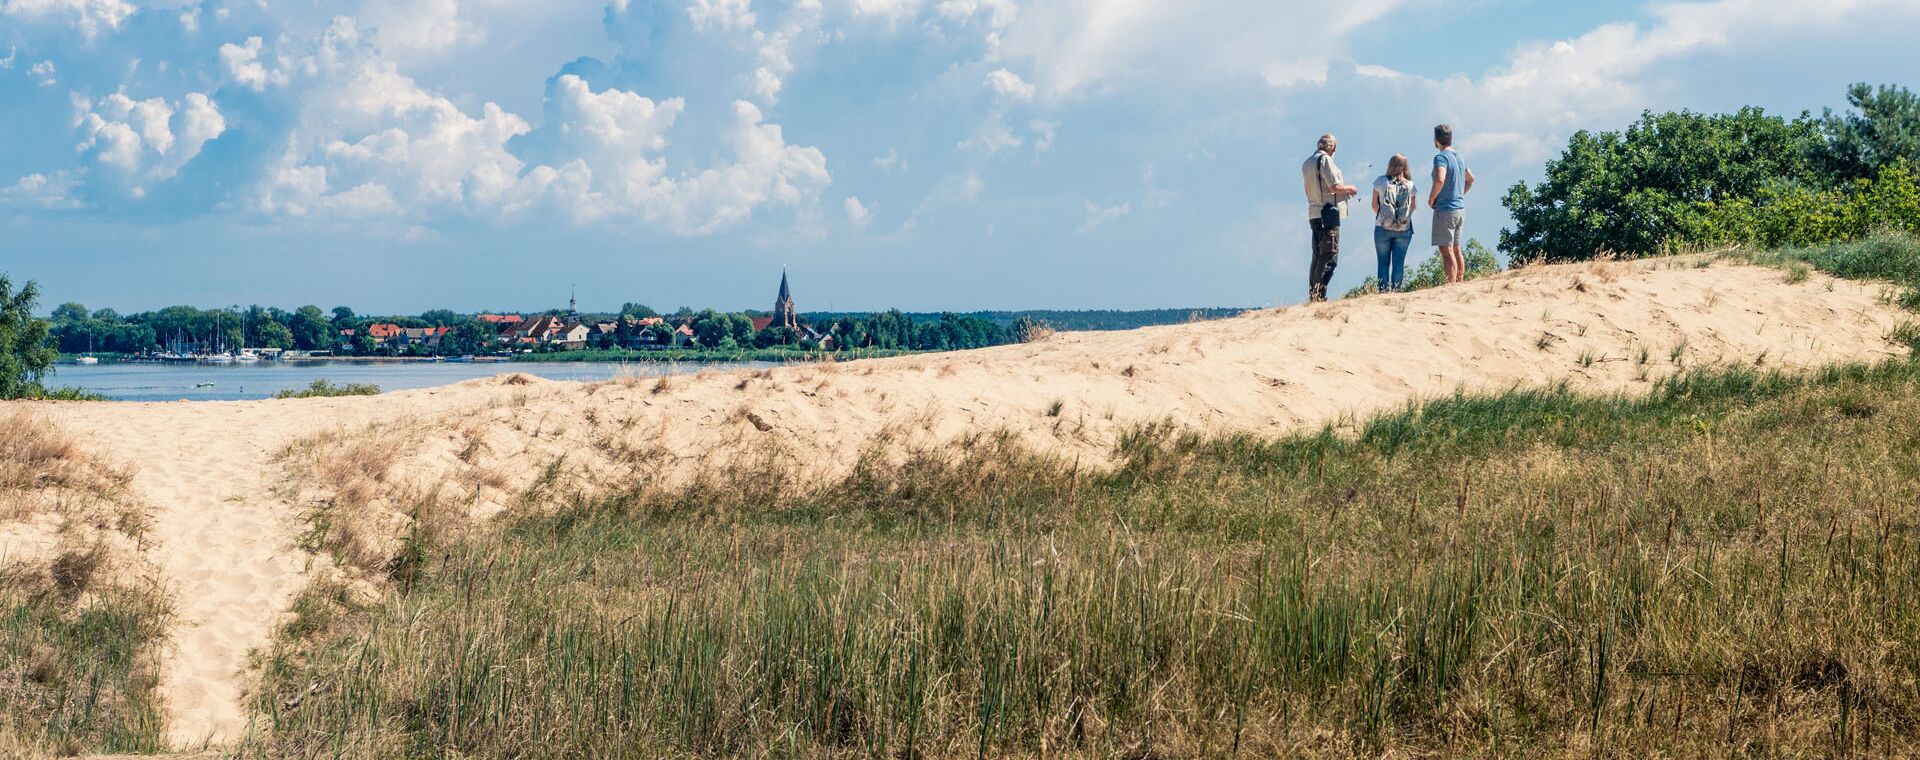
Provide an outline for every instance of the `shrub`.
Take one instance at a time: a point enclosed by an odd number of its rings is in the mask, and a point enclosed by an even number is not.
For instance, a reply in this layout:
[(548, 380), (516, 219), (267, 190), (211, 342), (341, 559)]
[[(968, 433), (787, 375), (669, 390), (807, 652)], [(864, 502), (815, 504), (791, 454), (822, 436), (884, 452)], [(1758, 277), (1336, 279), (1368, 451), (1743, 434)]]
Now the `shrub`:
[(353, 384), (335, 385), (323, 378), (311, 382), (307, 388), (302, 390), (283, 390), (273, 397), (279, 399), (378, 395), (381, 391), (377, 385), (367, 384)]

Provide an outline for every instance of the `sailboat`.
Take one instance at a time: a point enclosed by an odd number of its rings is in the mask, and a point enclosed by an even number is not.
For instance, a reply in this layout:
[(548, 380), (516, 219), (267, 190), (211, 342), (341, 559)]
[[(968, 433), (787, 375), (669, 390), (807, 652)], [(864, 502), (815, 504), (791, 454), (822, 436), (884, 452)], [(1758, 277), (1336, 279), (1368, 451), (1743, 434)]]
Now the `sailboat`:
[(92, 333), (89, 331), (89, 349), (87, 353), (75, 358), (75, 363), (81, 365), (98, 365), (99, 359), (92, 355), (94, 348), (94, 339)]

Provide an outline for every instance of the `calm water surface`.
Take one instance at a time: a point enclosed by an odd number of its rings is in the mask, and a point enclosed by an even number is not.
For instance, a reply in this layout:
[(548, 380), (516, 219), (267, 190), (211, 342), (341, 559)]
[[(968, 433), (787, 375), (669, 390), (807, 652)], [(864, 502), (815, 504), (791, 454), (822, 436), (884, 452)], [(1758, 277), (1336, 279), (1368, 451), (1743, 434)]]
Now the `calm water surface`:
[(767, 363), (484, 363), (362, 363), (338, 361), (304, 361), (225, 365), (187, 365), (105, 362), (95, 365), (58, 364), (49, 386), (78, 386), (120, 401), (223, 400), (265, 399), (283, 390), (306, 388), (312, 381), (324, 379), (335, 384), (361, 383), (376, 385), (385, 391), (432, 387), (503, 374), (520, 373), (556, 380), (594, 381), (623, 376), (647, 376), (694, 373), (707, 368), (732, 369), (774, 366)]

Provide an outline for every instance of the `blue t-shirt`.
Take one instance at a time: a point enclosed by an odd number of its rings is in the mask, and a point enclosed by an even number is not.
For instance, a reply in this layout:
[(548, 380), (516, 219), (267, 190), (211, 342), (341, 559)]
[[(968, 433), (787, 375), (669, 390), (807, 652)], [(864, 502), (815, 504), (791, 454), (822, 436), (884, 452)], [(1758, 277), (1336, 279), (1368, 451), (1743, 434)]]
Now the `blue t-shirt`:
[(1434, 211), (1457, 211), (1465, 209), (1464, 186), (1467, 168), (1464, 161), (1456, 151), (1449, 149), (1439, 152), (1435, 157), (1433, 165), (1435, 169), (1446, 168), (1446, 180), (1439, 185), (1440, 192), (1433, 206)]

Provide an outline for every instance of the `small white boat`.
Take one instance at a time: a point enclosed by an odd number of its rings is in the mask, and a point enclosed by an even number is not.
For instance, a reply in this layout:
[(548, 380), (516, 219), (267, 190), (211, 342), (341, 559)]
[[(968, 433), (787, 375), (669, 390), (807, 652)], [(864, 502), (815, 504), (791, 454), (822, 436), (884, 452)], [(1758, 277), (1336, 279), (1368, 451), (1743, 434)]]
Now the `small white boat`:
[(97, 365), (99, 361), (98, 357), (86, 356), (81, 356), (74, 359), (75, 363), (81, 365)]
[(225, 354), (211, 354), (202, 357), (201, 362), (208, 364), (214, 364), (219, 365), (230, 364), (234, 362), (233, 356)]
[(260, 362), (262, 360), (258, 355), (249, 353), (242, 353), (233, 357), (234, 361), (240, 363), (247, 364)]

